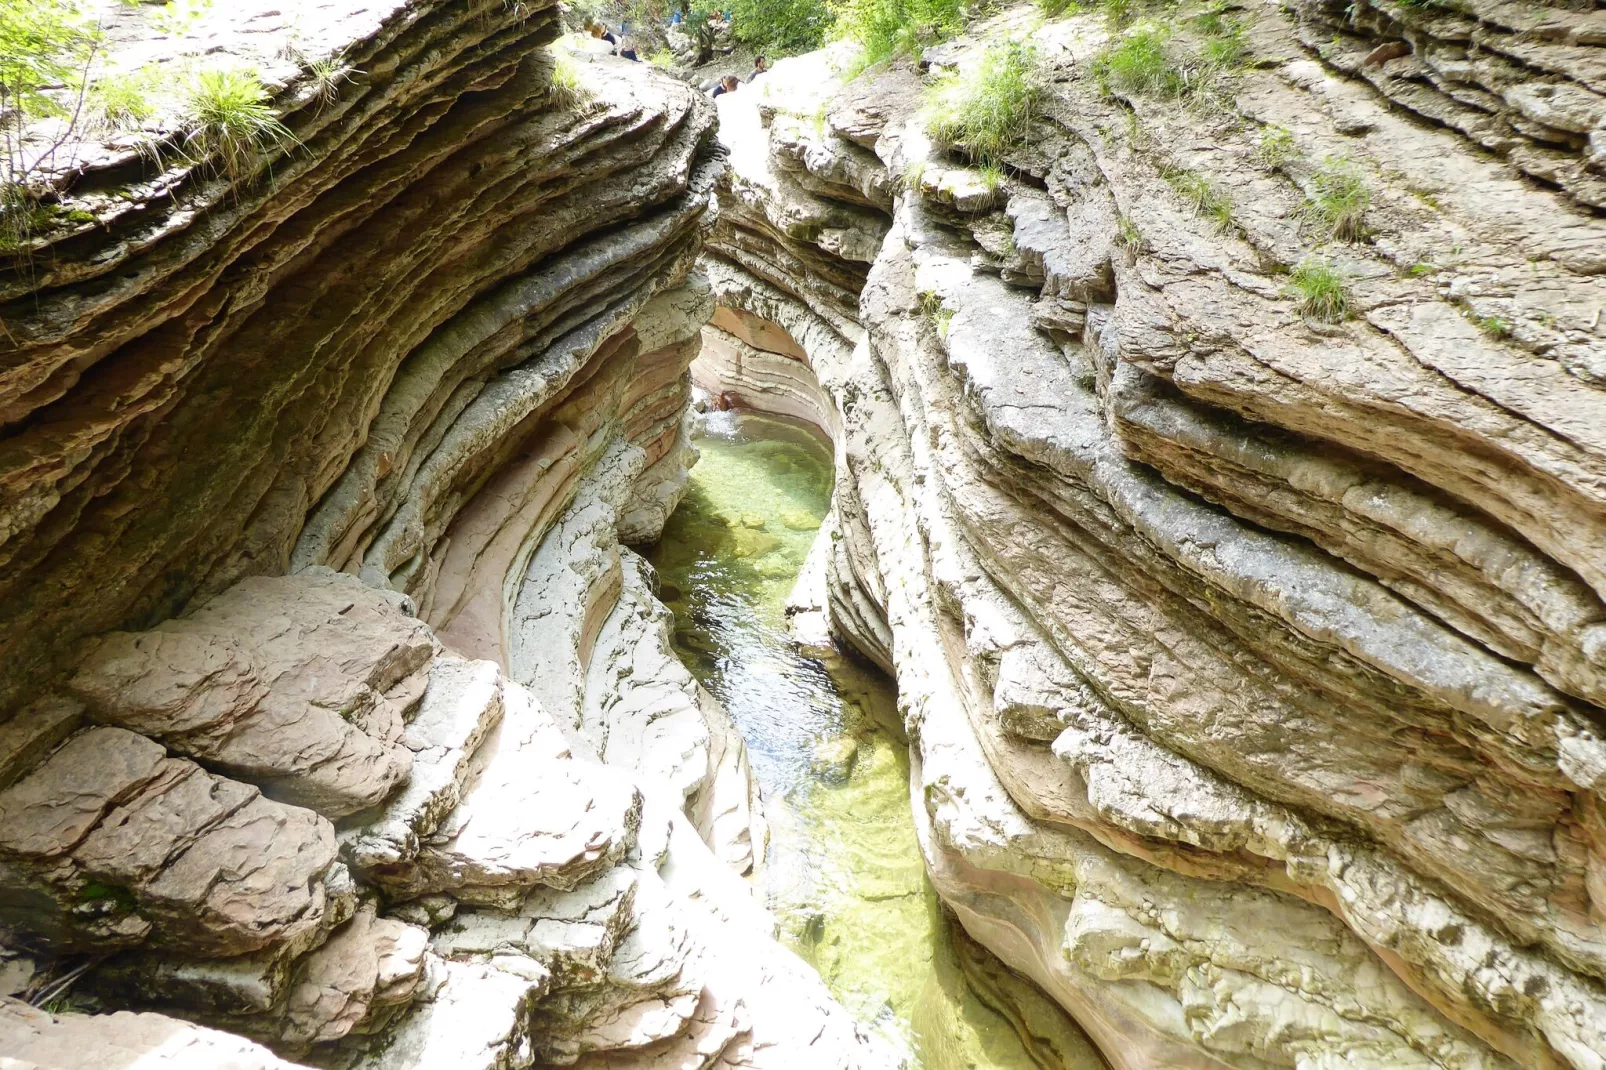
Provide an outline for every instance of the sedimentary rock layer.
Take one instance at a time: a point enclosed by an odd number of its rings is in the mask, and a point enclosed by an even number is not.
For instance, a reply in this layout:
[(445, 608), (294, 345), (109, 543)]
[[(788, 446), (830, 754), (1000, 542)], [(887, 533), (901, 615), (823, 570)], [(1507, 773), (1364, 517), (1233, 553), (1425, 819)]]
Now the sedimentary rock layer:
[[(1237, 11), (1250, 59), (1190, 107), (1123, 90), (1096, 62), (1112, 31), (1093, 15), (1034, 25), (1025, 13), (1005, 14), (926, 58), (937, 67), (971, 68), (991, 38), (1031, 39), (1045, 92), (999, 183), (929, 141), (919, 111), (918, 71), (894, 70), (836, 91), (821, 56), (779, 67), (761, 99), (721, 104), (723, 137), (739, 139), (707, 268), (728, 321), (752, 317), (745, 349), (721, 337), (708, 388), (786, 397), (787, 346), (751, 343), (767, 327), (787, 331), (832, 404), (839, 454), (831, 607), (839, 634), (895, 671), (916, 756), (913, 798), (932, 879), (973, 935), (1070, 1009), (1115, 1066), (1600, 1066), (1606, 1058), (1606, 910), (1600, 624), (1600, 359), (1604, 222), (1591, 212), (1587, 163), (1573, 166), (1560, 194), (1493, 162), (1467, 137), (1373, 76), (1405, 53), (1347, 65), (1354, 41), (1328, 43), (1324, 9)], [(1555, 35), (1527, 25), (1542, 15), (1487, 10), (1473, 51), (1522, 48), (1535, 70), (1503, 69), (1504, 120), (1530, 138), (1547, 136), (1509, 112), (1530, 98), (1594, 92), (1592, 13), (1554, 12)], [(870, 210), (865, 149), (903, 183), (851, 315), (841, 293), (865, 258), (829, 233), (838, 212)], [(1302, 318), (1285, 273), (1309, 256), (1335, 265), (1355, 314), (1337, 325)], [(1356, 242), (1313, 231), (1311, 201), (1328, 171), (1359, 173), (1369, 198)], [(1456, 16), (1421, 6), (1390, 13), (1413, 48), (1446, 54)], [(1364, 6), (1345, 12), (1346, 34), (1381, 33)], [(1168, 49), (1185, 56), (1193, 21), (1182, 11)], [(1533, 156), (1509, 138), (1497, 147), (1530, 175)], [(1583, 67), (1536, 69), (1562, 51)], [(1496, 42), (1492, 23), (1529, 32)]]
[[(580, 56), (574, 93), (552, 92), (553, 5), (419, 1), (310, 14), (348, 75), (316, 88), (291, 35), (310, 28), (267, 4), (231, 5), (169, 43), (175, 50), (261, 61), (292, 137), (225, 167), (106, 147), (62, 189), (68, 203), (96, 212), (99, 225), (44, 235), (33, 261), (0, 274), (0, 420), (0, 908), (7, 986), (42, 1002), (71, 991), (75, 1011), (146, 1007), (260, 1039), (284, 1055), (322, 1065), (479, 1068), (560, 1064), (856, 1067), (889, 1064), (801, 961), (780, 948), (738, 876), (763, 856), (763, 819), (739, 736), (674, 658), (649, 569), (620, 543), (654, 538), (677, 501), (693, 454), (683, 425), (711, 286), (691, 269), (715, 214), (711, 185), (722, 166), (708, 100), (648, 66)], [(278, 1066), (264, 1050), (160, 1015), (52, 1016), (6, 1002), (0, 1056), (86, 1067), (117, 1055)], [(148, 50), (137, 11), (116, 16), (119, 48)]]

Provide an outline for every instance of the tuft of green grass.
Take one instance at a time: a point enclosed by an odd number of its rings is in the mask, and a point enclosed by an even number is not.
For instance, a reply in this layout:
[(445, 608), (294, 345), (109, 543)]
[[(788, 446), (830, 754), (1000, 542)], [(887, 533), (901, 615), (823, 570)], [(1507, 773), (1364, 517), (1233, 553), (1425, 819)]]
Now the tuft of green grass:
[(1411, 265), (1408, 270), (1408, 274), (1414, 278), (1420, 278), (1429, 276), (1436, 273), (1441, 269), (1436, 265), (1429, 262), (1418, 262)]
[(589, 103), (595, 97), (592, 89), (585, 84), (579, 64), (570, 56), (558, 55), (555, 60), (549, 87), (549, 94), (554, 104), (563, 109), (576, 109)]
[(1225, 17), (1220, 10), (1211, 9), (1198, 16), (1194, 21), (1204, 38), (1200, 48), (1201, 59), (1207, 67), (1229, 71), (1242, 65), (1248, 50), (1245, 27), (1236, 20)]
[(1118, 216), (1117, 225), (1117, 241), (1120, 246), (1133, 253), (1139, 253), (1143, 250), (1144, 238), (1141, 231), (1128, 215), (1123, 213)]
[(341, 86), (350, 81), (353, 74), (361, 73), (343, 62), (339, 55), (305, 61), (320, 105), (326, 107), (338, 102)]
[(970, 160), (984, 167), (999, 165), (1003, 154), (1023, 140), (1042, 94), (1035, 50), (1027, 43), (1002, 40), (989, 46), (978, 64), (971, 70), (946, 76), (930, 86), (923, 114), (927, 131), (935, 142), (964, 153)]
[(1301, 314), (1317, 321), (1327, 323), (1340, 323), (1349, 316), (1350, 303), (1345, 272), (1329, 262), (1308, 256), (1294, 267), (1289, 277), (1289, 293), (1298, 299), (1298, 307)]
[(1002, 168), (992, 164), (987, 164), (978, 169), (979, 178), (984, 187), (991, 191), (995, 191), (1002, 185), (1005, 176)]
[(1184, 168), (1168, 167), (1161, 170), (1162, 176), (1191, 208), (1194, 214), (1212, 219), (1218, 229), (1224, 231), (1230, 229), (1234, 222), (1232, 203), (1226, 193), (1197, 172)]
[(1312, 176), (1304, 213), (1310, 224), (1332, 239), (1342, 241), (1356, 241), (1365, 236), (1365, 215), (1370, 203), (1370, 192), (1360, 171), (1345, 158), (1328, 157)]
[(1036, 6), (1046, 19), (1054, 19), (1078, 13), (1082, 8), (1077, 0), (1036, 0)]
[(1474, 317), (1474, 323), (1484, 334), (1496, 339), (1504, 339), (1511, 336), (1513, 329), (1509, 321), (1499, 316)]
[(1284, 166), (1298, 157), (1299, 152), (1292, 133), (1284, 127), (1273, 124), (1265, 127), (1262, 131), (1257, 148), (1257, 156), (1266, 166), (1276, 169)]
[(1169, 30), (1161, 26), (1145, 26), (1131, 31), (1109, 44), (1094, 61), (1094, 72), (1106, 88), (1118, 89), (1128, 93), (1173, 98), (1186, 92), (1188, 85), (1186, 77), (1172, 61), (1168, 53)]
[(650, 56), (648, 61), (653, 65), (663, 69), (668, 69), (672, 67), (674, 59), (674, 54), (668, 47), (661, 47)]
[(183, 150), (194, 162), (213, 161), (232, 181), (243, 177), (254, 158), (265, 151), (294, 142), (294, 136), (280, 121), (270, 107), (268, 90), (254, 71), (239, 69), (206, 69), (194, 73), (186, 89), (184, 112), (186, 132), (183, 142)]
[(93, 125), (108, 132), (124, 132), (138, 129), (155, 116), (157, 110), (152, 98), (156, 72), (148, 68), (137, 71), (107, 77), (93, 82), (86, 95), (85, 110)]
[(942, 306), (933, 315), (933, 322), (938, 334), (941, 339), (946, 340), (952, 320), (955, 314), (953, 310)]
[(909, 160), (905, 165), (900, 180), (901, 188), (906, 191), (911, 190), (918, 191), (922, 183), (928, 165), (925, 159)]

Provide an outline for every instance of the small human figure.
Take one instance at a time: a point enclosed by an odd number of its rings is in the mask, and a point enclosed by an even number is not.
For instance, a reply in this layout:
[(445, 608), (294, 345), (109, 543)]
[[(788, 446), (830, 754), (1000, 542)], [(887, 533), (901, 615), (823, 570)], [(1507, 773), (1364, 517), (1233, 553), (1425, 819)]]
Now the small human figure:
[(617, 50), (617, 39), (608, 29), (606, 23), (598, 22), (591, 26), (591, 33), (593, 37), (608, 43), (613, 50)]
[(726, 75), (721, 80), (719, 85), (713, 90), (712, 95), (715, 98), (727, 93), (734, 92), (740, 84), (739, 79), (733, 75)]
[(766, 56), (760, 54), (754, 57), (753, 67), (746, 80), (750, 83), (758, 76), (766, 72), (770, 66)]
[(683, 14), (678, 8), (671, 13), (669, 21), (669, 25), (678, 27), (683, 23)]

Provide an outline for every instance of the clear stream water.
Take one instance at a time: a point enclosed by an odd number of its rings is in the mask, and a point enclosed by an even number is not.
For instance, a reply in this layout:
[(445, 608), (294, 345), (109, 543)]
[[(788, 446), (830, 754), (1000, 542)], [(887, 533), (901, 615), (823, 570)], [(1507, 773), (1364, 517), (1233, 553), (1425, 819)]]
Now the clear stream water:
[(816, 966), (835, 995), (863, 1022), (892, 1039), (923, 1070), (1038, 1068), (1008, 1021), (982, 1003), (962, 974), (954, 931), (925, 875), (910, 815), (908, 756), (890, 680), (852, 659), (808, 657), (789, 638), (782, 608), (829, 505), (833, 459), (828, 443), (812, 428), (756, 414), (711, 414), (685, 499), (648, 556), (660, 574), (662, 600), (676, 613), (676, 650), (701, 683), (723, 702), (746, 739), (771, 828), (769, 852), (758, 885), (780, 921), (781, 940)]

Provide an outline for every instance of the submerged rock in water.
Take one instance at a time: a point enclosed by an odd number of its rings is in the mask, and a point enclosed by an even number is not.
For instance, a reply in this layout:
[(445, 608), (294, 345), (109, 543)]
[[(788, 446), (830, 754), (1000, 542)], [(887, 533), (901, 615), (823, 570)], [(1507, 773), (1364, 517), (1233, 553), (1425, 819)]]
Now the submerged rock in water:
[(858, 753), (858, 741), (851, 736), (844, 735), (816, 743), (812, 751), (810, 763), (810, 772), (817, 779), (832, 783), (845, 782), (851, 776)]

